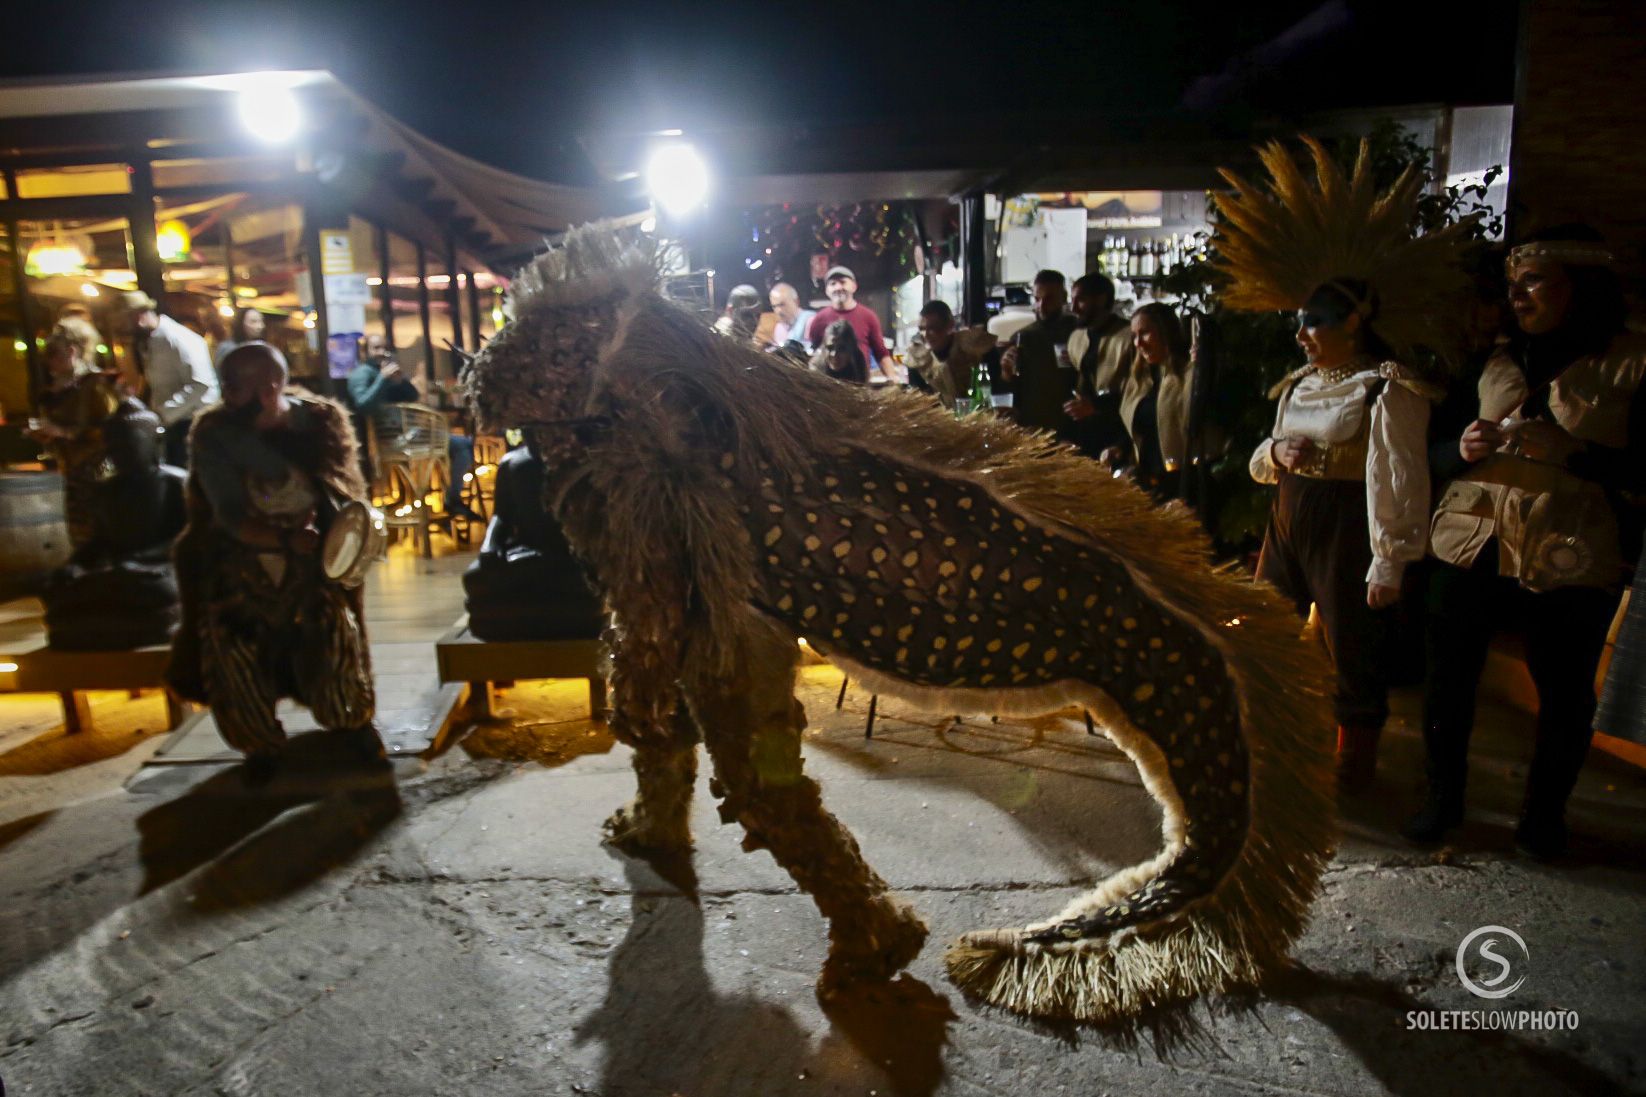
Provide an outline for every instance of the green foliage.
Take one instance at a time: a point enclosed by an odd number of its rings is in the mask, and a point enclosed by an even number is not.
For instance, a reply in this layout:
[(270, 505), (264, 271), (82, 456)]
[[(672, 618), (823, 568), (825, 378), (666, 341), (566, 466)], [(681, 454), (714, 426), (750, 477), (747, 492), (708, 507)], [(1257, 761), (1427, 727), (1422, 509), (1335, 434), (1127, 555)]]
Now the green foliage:
[[(1211, 264), (1217, 259), (1215, 245), (1204, 233), (1196, 238), (1195, 259), (1168, 271), (1158, 282), (1159, 293), (1178, 298), (1180, 311), (1208, 317), (1217, 332), (1217, 404), (1212, 414), (1228, 444), (1223, 457), (1213, 464), (1214, 532), (1220, 551), (1237, 555), (1256, 548), (1266, 523), (1273, 489), (1252, 482), (1248, 470), (1248, 457), (1269, 432), (1276, 412), (1268, 390), (1305, 360), (1295, 341), (1295, 318), (1285, 313), (1251, 313), (1224, 309), (1217, 297), (1218, 277)], [(1374, 179), (1380, 189), (1390, 186), (1409, 165), (1416, 165), (1428, 184), (1415, 211), (1413, 228), (1423, 233), (1474, 217), (1469, 234), (1479, 240), (1501, 233), (1502, 221), (1485, 203), (1488, 186), (1503, 174), (1500, 166), (1488, 170), (1481, 184), (1435, 189), (1434, 152), (1396, 122), (1382, 119), (1366, 135)], [(1348, 172), (1360, 145), (1358, 138), (1327, 142), (1327, 147)], [(1218, 214), (1208, 195), (1208, 220), (1216, 225)]]

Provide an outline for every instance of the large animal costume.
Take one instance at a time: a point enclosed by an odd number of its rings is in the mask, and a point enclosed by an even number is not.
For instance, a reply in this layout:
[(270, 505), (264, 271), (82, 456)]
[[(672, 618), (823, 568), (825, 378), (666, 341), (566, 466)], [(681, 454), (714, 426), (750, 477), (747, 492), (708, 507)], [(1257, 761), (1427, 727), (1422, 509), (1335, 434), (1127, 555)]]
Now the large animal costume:
[(217, 406), (196, 417), (190, 437), (191, 462), (187, 490), (188, 521), (173, 550), (182, 603), (182, 622), (175, 637), (166, 679), (178, 696), (210, 706), (219, 731), (230, 746), (251, 755), (269, 755), (281, 749), (286, 735), (273, 710), (280, 697), (293, 697), (308, 706), (319, 724), (330, 730), (358, 729), (370, 723), (374, 713), (374, 694), (360, 588), (348, 589), (324, 577), (318, 555), (253, 548), (230, 533), (233, 523), (216, 507), (203, 479), (230, 467), (243, 486), (243, 508), (259, 520), (272, 525), (299, 524), (312, 506), (324, 531), (337, 501), (366, 498), (354, 431), (347, 411), (329, 399), (287, 393), (292, 410), (289, 429), (256, 432), (244, 410)]
[(1164, 814), (1165, 847), (1154, 860), (1119, 873), (1041, 924), (968, 934), (948, 954), (949, 973), (965, 989), (1001, 1006), (1042, 1015), (1103, 1021), (1192, 995), (1257, 981), (1298, 935), (1333, 841), (1334, 815), (1326, 756), (1317, 738), (1326, 670), (1280, 602), (1259, 586), (1214, 574), (1191, 518), (1152, 509), (1147, 497), (1065, 448), (984, 415), (957, 420), (919, 396), (872, 394), (713, 337), (698, 320), (658, 297), (648, 249), (597, 227), (575, 231), (513, 283), (513, 319), (474, 361), (469, 394), (485, 424), (532, 426), (547, 467), (549, 502), (613, 609), (613, 732), (634, 747), (639, 796), (607, 825), (627, 845), (684, 849), (697, 732), (707, 741), (723, 818), (743, 823), (747, 848), (766, 847), (814, 899), (832, 927), (823, 983), (889, 977), (920, 950), (926, 927), (863, 861), (853, 838), (824, 808), (799, 759), (804, 713), (792, 694), (798, 635), (867, 687), (937, 711), (1029, 715), (1084, 705), (1135, 761)]

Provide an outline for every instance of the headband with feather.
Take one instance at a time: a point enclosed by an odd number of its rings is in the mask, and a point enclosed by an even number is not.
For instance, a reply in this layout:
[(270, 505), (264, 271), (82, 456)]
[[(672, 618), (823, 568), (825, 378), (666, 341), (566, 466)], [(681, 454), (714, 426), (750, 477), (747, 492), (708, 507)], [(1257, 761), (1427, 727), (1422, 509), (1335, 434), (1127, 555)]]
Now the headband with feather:
[[(1321, 286), (1336, 283), (1368, 325), (1404, 361), (1419, 347), (1451, 358), (1460, 337), (1458, 303), (1468, 295), (1470, 282), (1462, 262), (1472, 218), (1417, 236), (1411, 229), (1424, 180), (1416, 165), (1411, 165), (1381, 194), (1374, 182), (1368, 145), (1362, 140), (1352, 170), (1347, 176), (1317, 140), (1302, 137), (1313, 161), (1313, 180), (1278, 140), (1256, 150), (1270, 177), (1266, 188), (1253, 185), (1230, 170), (1219, 169), (1233, 192), (1214, 195), (1221, 220), (1214, 240), (1220, 257), (1213, 266), (1228, 279), (1220, 297), (1229, 308), (1254, 311), (1298, 310)], [(1340, 286), (1345, 279), (1362, 280), (1372, 288), (1366, 295), (1353, 294)]]

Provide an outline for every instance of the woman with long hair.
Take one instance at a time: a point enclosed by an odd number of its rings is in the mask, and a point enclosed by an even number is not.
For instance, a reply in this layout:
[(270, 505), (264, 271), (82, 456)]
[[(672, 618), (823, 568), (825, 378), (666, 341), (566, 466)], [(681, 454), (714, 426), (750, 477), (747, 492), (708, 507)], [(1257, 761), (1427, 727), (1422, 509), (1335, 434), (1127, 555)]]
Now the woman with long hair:
[(838, 380), (856, 384), (868, 384), (868, 365), (860, 343), (850, 325), (842, 320), (830, 324), (825, 331), (820, 346), (812, 361), (813, 367)]
[(1157, 301), (1140, 306), (1131, 319), (1132, 340), (1135, 351), (1132, 366), (1123, 386), (1120, 413), (1131, 440), (1133, 477), (1160, 501), (1177, 497), (1182, 471), (1190, 461), (1189, 421), (1194, 369), (1190, 359), (1188, 338), (1173, 308)]
[(220, 366), (223, 360), (238, 347), (248, 343), (264, 341), (267, 329), (266, 317), (256, 308), (243, 307), (238, 309), (232, 322), (229, 337), (218, 344), (214, 354), (214, 365)]

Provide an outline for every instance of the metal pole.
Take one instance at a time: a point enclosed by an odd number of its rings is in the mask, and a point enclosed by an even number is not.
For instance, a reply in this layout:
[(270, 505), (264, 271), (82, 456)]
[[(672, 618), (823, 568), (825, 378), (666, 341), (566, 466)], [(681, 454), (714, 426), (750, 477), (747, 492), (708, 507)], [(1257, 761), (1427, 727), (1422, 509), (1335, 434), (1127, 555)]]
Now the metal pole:
[(379, 286), (378, 303), (380, 314), (380, 321), (384, 331), (385, 346), (392, 352), (397, 349), (394, 336), (394, 326), (392, 292), (390, 281), (390, 262), (387, 230), (382, 224), (374, 225), (374, 240), (379, 259)]
[(330, 380), (329, 357), (326, 352), (329, 330), (329, 323), (326, 302), (319, 229), (320, 221), (313, 202), (304, 202), (303, 211), (304, 222), (302, 231), (303, 247), (308, 267), (312, 305), (315, 313), (315, 336), (321, 359), (321, 374)]
[[(451, 341), (460, 350), (465, 346), (461, 324), (461, 315), (455, 239), (449, 231), (445, 238), (447, 285), (446, 297), (450, 313)], [(454, 375), (457, 369), (454, 361)]]
[(465, 272), (468, 282), (468, 293), (470, 304), (470, 336), (472, 349), (477, 351), (481, 348), (480, 329), (479, 296), (473, 272)]
[(960, 224), (963, 282), (962, 302), (965, 321), (969, 324), (981, 324), (985, 319), (987, 292), (987, 274), (986, 270), (984, 194), (978, 193), (961, 198)]
[(424, 376), (432, 380), (436, 379), (435, 361), (432, 344), (432, 330), (430, 300), (427, 283), (427, 250), (424, 244), (417, 242), (418, 300), (420, 320), (424, 347)]
[(139, 289), (158, 301), (164, 299), (164, 267), (159, 255), (156, 234), (154, 191), (152, 169), (145, 155), (130, 157), (132, 191), (130, 224), (134, 268)]

